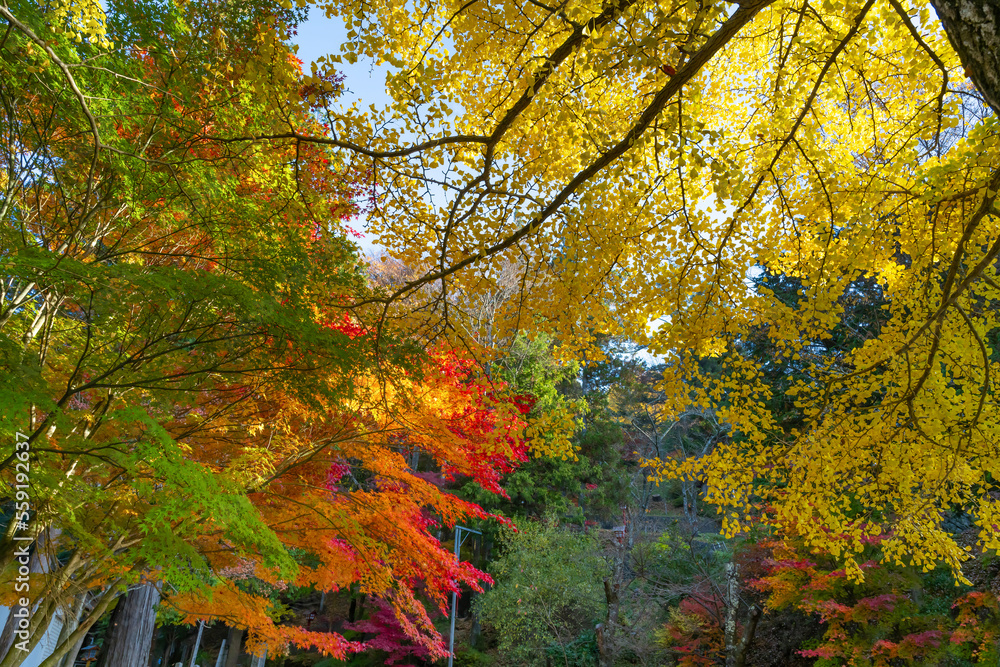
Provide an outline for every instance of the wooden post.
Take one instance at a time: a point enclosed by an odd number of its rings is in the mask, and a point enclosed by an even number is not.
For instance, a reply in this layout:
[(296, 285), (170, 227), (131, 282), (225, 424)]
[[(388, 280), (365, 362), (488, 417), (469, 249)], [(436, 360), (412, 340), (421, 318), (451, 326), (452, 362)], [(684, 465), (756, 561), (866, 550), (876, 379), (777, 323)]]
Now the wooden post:
[(195, 667), (197, 656), (198, 651), (200, 647), (200, 643), (202, 636), (205, 623), (203, 619), (199, 625), (198, 631), (195, 642), (190, 661), (189, 667)]
[(215, 667), (223, 667), (223, 664), (226, 651), (226, 640), (223, 638), (216, 661)]

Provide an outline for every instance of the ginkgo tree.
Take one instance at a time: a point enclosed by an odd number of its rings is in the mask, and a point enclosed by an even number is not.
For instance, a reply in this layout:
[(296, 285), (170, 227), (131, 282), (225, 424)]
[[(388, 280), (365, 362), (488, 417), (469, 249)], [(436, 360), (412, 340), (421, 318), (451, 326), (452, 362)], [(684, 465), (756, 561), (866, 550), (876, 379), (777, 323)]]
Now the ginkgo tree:
[[(736, 4), (706, 0), (591, 0), (518, 3), (377, 0), (316, 3), (346, 23), (348, 43), (314, 70), (317, 75), (339, 59), (389, 63), (386, 86), (394, 102), (384, 111), (328, 107), (322, 115), (334, 135), (316, 138), (292, 122), (280, 132), (233, 137), (249, 144), (296, 139), (336, 147), (368, 171), (378, 199), (369, 220), (381, 241), (409, 265), (430, 267), (423, 275), (376, 299), (385, 314), (417, 289), (436, 297), (419, 312), (428, 328), (457, 335), (454, 295), (494, 291), (505, 266), (520, 266), (522, 325), (547, 331), (565, 341), (565, 350), (592, 351), (595, 333), (628, 334), (669, 359), (660, 387), (668, 411), (709, 410), (731, 429), (732, 439), (699, 459), (653, 461), (657, 476), (701, 477), (734, 534), (752, 503), (767, 509), (764, 518), (845, 559), (853, 575), (862, 576), (852, 558), (870, 535), (888, 531), (884, 556), (929, 567), (942, 561), (959, 571), (965, 553), (941, 527), (941, 511), (959, 505), (975, 512), (984, 546), (998, 548), (996, 377), (991, 335), (996, 328), (998, 229), (997, 44), (997, 9), (988, 2), (883, 0), (748, 0)], [(861, 278), (881, 285), (889, 312), (878, 336), (840, 357), (809, 364), (788, 392), (803, 412), (802, 426), (783, 433), (767, 406), (774, 391), (736, 344), (765, 323), (779, 362), (796, 362), (839, 324), (841, 294)], [(755, 267), (802, 281), (802, 298), (794, 308), (748, 284)], [(711, 378), (699, 371), (703, 357), (719, 358)]]

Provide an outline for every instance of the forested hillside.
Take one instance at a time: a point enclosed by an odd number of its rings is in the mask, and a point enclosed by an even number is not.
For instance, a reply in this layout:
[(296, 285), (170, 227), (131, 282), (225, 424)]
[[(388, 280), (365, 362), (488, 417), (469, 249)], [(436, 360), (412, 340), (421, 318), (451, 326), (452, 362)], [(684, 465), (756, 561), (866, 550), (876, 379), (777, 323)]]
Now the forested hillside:
[[(0, 606), (0, 667), (73, 667), (367, 665), (995, 665), (1000, 658), (1000, 403), (994, 390), (1000, 380), (1000, 10), (992, 0), (775, 0), (337, 1), (331, 0), (0, 0)], [(344, 36), (312, 63), (298, 59), (297, 30), (319, 16), (345, 27)], [(341, 68), (359, 63), (387, 71), (384, 93), (355, 88)]]

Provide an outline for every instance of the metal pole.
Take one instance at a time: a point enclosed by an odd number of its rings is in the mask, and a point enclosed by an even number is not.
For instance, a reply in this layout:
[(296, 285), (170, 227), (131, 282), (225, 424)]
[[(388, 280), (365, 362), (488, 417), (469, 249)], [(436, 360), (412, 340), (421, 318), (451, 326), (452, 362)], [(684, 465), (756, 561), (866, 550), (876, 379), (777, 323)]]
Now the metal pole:
[[(448, 667), (453, 667), (455, 626), (457, 611), (457, 591), (453, 591), (451, 598), (451, 612), (450, 625), (449, 646)], [(454, 549), (456, 564), (460, 561), (460, 547), (461, 546), (460, 537), (462, 528), (456, 525), (454, 540)]]
[(448, 667), (453, 667), (454, 647), (454, 641), (456, 617), (457, 595), (453, 590), (451, 598), (451, 614), (450, 627), (449, 646)]
[[(451, 611), (449, 646), (448, 667), (453, 667), (455, 626), (457, 613), (457, 590), (452, 592)], [(470, 529), (460, 526), (455, 526), (454, 551), (456, 563), (460, 562), (460, 550), (463, 539), (461, 535), (464, 530), (467, 533), (474, 533), (482, 536), (481, 532)]]
[(190, 661), (189, 667), (195, 667), (198, 649), (199, 649), (205, 622), (203, 619), (200, 623), (196, 639)]

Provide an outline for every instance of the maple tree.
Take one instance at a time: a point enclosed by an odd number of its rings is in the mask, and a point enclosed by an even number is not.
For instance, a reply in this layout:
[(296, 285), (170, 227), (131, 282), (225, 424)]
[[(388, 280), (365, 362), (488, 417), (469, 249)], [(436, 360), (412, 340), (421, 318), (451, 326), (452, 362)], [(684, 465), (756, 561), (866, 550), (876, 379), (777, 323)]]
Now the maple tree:
[(684, 667), (699, 665), (714, 665), (724, 661), (725, 648), (720, 620), (724, 607), (718, 599), (700, 600), (690, 596), (682, 600), (678, 607), (671, 609), (668, 622), (659, 635), (662, 642), (671, 650), (678, 655), (678, 664)]
[[(254, 577), (277, 585), (286, 576), (291, 584), (333, 591), (360, 584), (360, 591), (390, 603), (400, 627), (419, 650), (440, 658), (444, 646), (416, 592), (444, 610), (448, 593), (462, 583), (476, 589), (486, 576), (467, 563), (457, 563), (430, 532), (439, 522), (450, 525), (464, 519), (491, 517), (477, 506), (456, 498), (410, 468), (401, 450), (415, 448), (441, 462), (444, 475), (468, 477), (499, 493), (497, 481), (512, 460), (523, 458), (524, 447), (516, 435), (523, 429), (518, 410), (490, 397), (495, 388), (469, 380), (470, 363), (447, 351), (438, 357), (439, 365), (423, 374), (416, 390), (385, 397), (379, 381), (368, 387), (377, 395), (363, 404), (370, 407), (345, 413), (341, 406), (299, 403), (289, 396), (271, 397), (274, 413), (268, 413), (264, 423), (273, 424), (253, 435), (255, 462), (268, 482), (248, 492), (269, 528), (285, 546), (309, 555), (292, 577), (268, 567), (261, 555), (220, 548), (219, 535), (205, 534), (205, 553), (214, 573), (250, 563)], [(340, 635), (275, 624), (268, 609), (273, 605), (258, 592), (243, 590), (227, 576), (211, 585), (172, 598), (166, 602), (182, 612), (187, 623), (201, 618), (219, 619), (251, 630), (250, 647), (312, 646), (336, 656), (382, 645), (347, 642)], [(387, 402), (393, 409), (378, 408)]]
[[(414, 338), (364, 326), (344, 307), (372, 290), (344, 219), (357, 210), (358, 176), (327, 147), (290, 141), (278, 147), (215, 141), (207, 132), (267, 132), (291, 120), (320, 135), (325, 131), (311, 112), (340, 87), (338, 77), (306, 81), (286, 42), (298, 15), (255, 3), (219, 6), (122, 2), (37, 6), (31, 2), (0, 5), (2, 176), (3, 299), (0, 305), (0, 426), (8, 449), (19, 431), (28, 437), (30, 476), (18, 478), (17, 456), (4, 449), (5, 502), (14, 499), (13, 482), (28, 484), (32, 511), (24, 523), (8, 514), (0, 555), (3, 604), (15, 601), (16, 550), (26, 530), (44, 564), (31, 574), (31, 646), (57, 614), (75, 626), (43, 664), (55, 666), (130, 584), (155, 585), (185, 620), (218, 619), (249, 631), (249, 647), (313, 646), (338, 657), (366, 647), (337, 635), (277, 625), (273, 600), (242, 588), (229, 572), (249, 569), (261, 582), (295, 582), (329, 591), (353, 585), (390, 603), (404, 633), (431, 655), (441, 655), (443, 643), (414, 592), (417, 586), (436, 604), (461, 583), (475, 588), (486, 575), (453, 559), (430, 533), (435, 524), (488, 515), (409, 470), (402, 452), (416, 447), (438, 461), (444, 475), (467, 477), (498, 493), (497, 479), (523, 456), (521, 412), (500, 383), (488, 383), (473, 364), (443, 345), (421, 347)], [(28, 653), (3, 647), (0, 666), (17, 666)]]
[[(975, 508), (983, 543), (995, 548), (998, 506), (990, 491), (997, 476), (994, 351), (997, 241), (996, 70), (988, 29), (961, 30), (953, 16), (968, 4), (980, 27), (997, 25), (989, 3), (938, 0), (940, 23), (927, 3), (898, 0), (695, 2), (617, 0), (521, 3), (316, 2), (349, 29), (341, 54), (318, 63), (317, 72), (338, 59), (388, 62), (391, 105), (383, 112), (328, 107), (321, 112), (334, 135), (316, 138), (292, 122), (279, 132), (242, 136), (268, 143), (290, 136), (338, 148), (369, 171), (378, 200), (369, 221), (384, 246), (397, 248), (404, 264), (429, 267), (422, 275), (375, 296), (374, 303), (394, 304), (418, 290), (431, 297), (425, 328), (447, 334), (455, 294), (496, 293), (508, 266), (519, 266), (521, 317), (503, 318), (554, 334), (567, 350), (594, 355), (595, 333), (626, 334), (673, 360), (660, 384), (667, 412), (704, 409), (731, 428), (732, 439), (703, 457), (655, 463), (658, 477), (700, 478), (725, 513), (727, 533), (737, 533), (751, 503), (771, 508), (766, 518), (847, 559), (852, 576), (863, 576), (854, 559), (871, 531), (891, 531), (884, 557), (932, 567), (942, 561), (958, 572), (966, 553), (940, 526), (942, 510), (954, 505)], [(801, 426), (783, 433), (769, 407), (774, 389), (737, 344), (767, 323), (777, 363), (793, 363), (834, 330), (844, 313), (839, 299), (858, 279), (878, 283), (889, 307), (879, 335), (830, 362), (811, 364), (785, 394), (804, 414)], [(801, 280), (803, 298), (794, 308), (746, 283), (754, 265)], [(718, 370), (707, 376), (698, 363), (715, 356)]]
[[(808, 553), (797, 539), (766, 545), (773, 550), (763, 577), (753, 582), (756, 587), (768, 593), (767, 607), (772, 611), (793, 607), (820, 618), (823, 634), (812, 646), (798, 651), (801, 656), (818, 658), (816, 665), (861, 664), (882, 665), (905, 664), (931, 664), (951, 657), (969, 661), (973, 664), (990, 664), (998, 658), (996, 644), (998, 599), (995, 592), (956, 589), (952, 581), (945, 581), (936, 592), (910, 568), (902, 568), (867, 560), (860, 565), (867, 573), (864, 583), (850, 582), (846, 571), (825, 554)], [(876, 557), (880, 539), (870, 540), (866, 555)]]
[(395, 613), (391, 606), (381, 601), (375, 601), (375, 610), (369, 619), (346, 623), (344, 628), (353, 632), (368, 633), (374, 635), (368, 644), (368, 648), (384, 651), (387, 655), (384, 664), (392, 665), (411, 656), (418, 659), (432, 659), (436, 657), (425, 647), (411, 642), (409, 636), (402, 631)]

